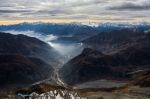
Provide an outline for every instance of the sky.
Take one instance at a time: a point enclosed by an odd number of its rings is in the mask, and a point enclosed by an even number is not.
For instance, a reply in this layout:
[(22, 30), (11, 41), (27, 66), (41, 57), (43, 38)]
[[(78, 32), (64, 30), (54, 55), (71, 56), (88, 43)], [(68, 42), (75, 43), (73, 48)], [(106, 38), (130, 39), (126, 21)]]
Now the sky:
[(0, 24), (11, 24), (23, 22), (40, 22), (38, 21), (45, 22), (95, 22), (150, 22), (150, 0), (0, 0)]

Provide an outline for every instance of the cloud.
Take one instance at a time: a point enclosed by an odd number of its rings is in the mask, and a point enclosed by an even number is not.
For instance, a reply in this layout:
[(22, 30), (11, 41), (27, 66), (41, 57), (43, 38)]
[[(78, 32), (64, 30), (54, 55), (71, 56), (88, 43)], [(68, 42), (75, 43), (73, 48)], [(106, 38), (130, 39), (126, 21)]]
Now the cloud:
[(63, 43), (55, 43), (51, 41), (56, 40), (60, 37), (51, 34), (47, 35), (45, 35), (32, 31), (21, 31), (9, 30), (7, 31), (2, 31), (5, 33), (10, 33), (16, 35), (20, 34), (27, 35), (27, 36), (34, 37), (40, 39), (40, 40), (45, 42), (49, 44), (50, 44), (51, 48), (52, 47), (62, 55), (63, 55), (67, 58), (66, 59), (64, 62), (77, 55), (80, 54), (80, 53), (83, 49), (82, 43), (65, 44)]
[[(90, 20), (95, 20), (99, 21), (107, 19), (106, 21), (109, 21), (109, 19), (107, 16), (111, 16), (121, 17), (119, 18), (120, 22), (122, 20), (127, 21), (127, 19), (129, 19), (130, 22), (132, 19), (135, 20), (134, 16), (136, 16), (146, 15), (146, 21), (150, 15), (150, 5), (149, 0), (114, 0), (116, 1), (112, 0), (0, 0), (0, 20), (14, 19), (14, 20), (21, 19), (27, 19), (25, 20), (33, 19), (37, 19), (35, 20), (42, 19), (63, 19), (61, 20), (68, 19), (77, 19), (81, 20), (85, 19)], [(110, 20), (111, 22), (113, 19), (113, 17), (111, 17)], [(144, 16), (142, 17), (143, 18), (139, 17), (140, 19), (144, 18)], [(115, 20), (117, 19), (114, 17), (114, 21)], [(125, 18), (126, 17), (127, 17), (129, 18)]]
[(135, 11), (146, 10), (150, 10), (150, 4), (143, 4), (129, 3), (124, 3), (124, 4), (117, 6), (109, 7), (110, 10), (116, 10), (120, 11), (121, 10), (130, 10), (128, 11), (135, 10), (133, 11), (137, 10)]
[(0, 13), (18, 13), (29, 12), (31, 10), (0, 10)]
[(2, 32), (9, 33), (16, 35), (20, 34), (27, 35), (28, 36), (37, 38), (45, 42), (49, 42), (55, 40), (59, 39), (58, 38), (57, 36), (51, 34), (47, 35), (43, 35), (39, 33), (33, 31), (27, 30), (29, 31), (19, 31), (11, 30), (7, 30), (9, 31), (4, 31)]

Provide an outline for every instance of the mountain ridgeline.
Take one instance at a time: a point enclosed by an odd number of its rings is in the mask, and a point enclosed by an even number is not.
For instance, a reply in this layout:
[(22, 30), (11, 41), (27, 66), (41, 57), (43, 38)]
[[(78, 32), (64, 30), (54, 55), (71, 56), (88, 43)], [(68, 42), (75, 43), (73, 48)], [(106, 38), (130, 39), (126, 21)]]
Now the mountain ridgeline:
[(11, 25), (0, 25), (0, 31), (8, 31), (12, 30), (17, 31), (34, 31), (35, 33), (39, 33), (43, 35), (47, 35), (52, 34), (60, 37), (59, 38), (59, 39), (64, 40), (69, 40), (79, 41), (77, 42), (82, 41), (88, 38), (98, 34), (101, 33), (108, 33), (112, 31), (121, 30), (126, 30), (131, 31), (135, 30), (140, 31), (149, 30), (150, 26), (150, 24), (146, 23), (134, 24), (127, 24), (121, 23), (123, 24), (115, 23), (103, 23), (91, 26), (93, 24), (85, 25), (81, 23), (42, 23), (38, 22), (40, 23), (23, 23)]
[(54, 55), (58, 55), (57, 54), (54, 49), (47, 44), (35, 38), (26, 36), (24, 35), (14, 35), (6, 33), (2, 33), (1, 31), (0, 36), (0, 79), (1, 79), (0, 83), (0, 87), (13, 87), (17, 86), (24, 85), (32, 84), (38, 81), (44, 80), (50, 77), (53, 71), (53, 67), (48, 63), (52, 63), (52, 64), (56, 62)]
[(141, 31), (125, 30), (116, 30), (108, 33), (100, 33), (97, 35), (87, 39), (83, 41), (86, 47), (90, 47), (89, 48), (85, 48), (82, 53), (65, 64), (60, 70), (60, 74), (66, 83), (70, 84), (71, 85), (79, 84), (84, 82), (97, 80), (101, 79), (114, 80), (119, 81), (124, 80), (128, 81), (132, 79), (132, 75), (127, 75), (131, 72), (133, 72), (147, 70), (150, 68), (150, 32)]
[(19, 54), (30, 57), (35, 57), (40, 59), (48, 63), (53, 64), (57, 64), (56, 59), (57, 61), (57, 57), (62, 57), (60, 56), (59, 56), (58, 52), (49, 45), (48, 44), (33, 37), (29, 37), (21, 34), (19, 35), (14, 35), (6, 33), (0, 33), (0, 53), (3, 54)]
[[(98, 24), (98, 26), (91, 26), (74, 23), (66, 24), (39, 23), (21, 23), (23, 24), (7, 25), (1, 25), (0, 28), (0, 36), (0, 88), (4, 89), (11, 88), (25, 87), (32, 88), (32, 85), (40, 87), (39, 90), (46, 90), (50, 89), (56, 85), (60, 86), (56, 88), (61, 88), (65, 90), (69, 90), (74, 88), (74, 86), (86, 83), (87, 82), (99, 81), (103, 80), (101, 84), (106, 81), (118, 82), (124, 82), (129, 85), (145, 87), (150, 87), (150, 24), (139, 24), (135, 25), (127, 24), (112, 24), (108, 23), (102, 24)], [(55, 48), (51, 45), (57, 42), (58, 43), (57, 48), (62, 48), (58, 46), (60, 44), (56, 41), (61, 41), (61, 44), (65, 43), (74, 44), (80, 44), (80, 49), (75, 51), (83, 50), (79, 55), (75, 55), (75, 57), (71, 58), (68, 62), (64, 63), (63, 59), (70, 55), (64, 56), (57, 51), (59, 50)], [(22, 34), (15, 35), (8, 33), (4, 33), (4, 31), (8, 31), (12, 30), (20, 32), (25, 31), (34, 31), (35, 35), (37, 33), (43, 36), (47, 36), (50, 34), (57, 36), (57, 39), (52, 41), (44, 42), (46, 40), (40, 40), (34, 37), (30, 37)], [(46, 84), (48, 87), (42, 87), (41, 89), (42, 84)], [(49, 85), (51, 81), (55, 85)], [(75, 43), (69, 43), (73, 41)], [(33, 88), (33, 90), (37, 90)]]
[(144, 38), (148, 36), (149, 36), (148, 31), (145, 31), (137, 29), (133, 30), (127, 29), (123, 29), (121, 30), (116, 30), (108, 32), (104, 32), (103, 34), (103, 32), (89, 38), (82, 41), (85, 45), (85, 46), (101, 51), (105, 53), (110, 53), (114, 51), (118, 51), (120, 49), (131, 46), (138, 42), (139, 40)]
[[(73, 59), (63, 66), (63, 67), (60, 71), (62, 76), (66, 82), (67, 83), (72, 85), (89, 81), (101, 79), (114, 80), (129, 80), (130, 78), (128, 74), (128, 73), (136, 71), (138, 71), (138, 69), (142, 70), (149, 69), (150, 59), (150, 47), (144, 47), (138, 48), (138, 46), (133, 46), (135, 47), (128, 48), (117, 53), (110, 55), (101, 54), (101, 53), (91, 49), (86, 49), (78, 56)], [(133, 50), (135, 51), (130, 51)], [(87, 50), (89, 51), (86, 51)]]

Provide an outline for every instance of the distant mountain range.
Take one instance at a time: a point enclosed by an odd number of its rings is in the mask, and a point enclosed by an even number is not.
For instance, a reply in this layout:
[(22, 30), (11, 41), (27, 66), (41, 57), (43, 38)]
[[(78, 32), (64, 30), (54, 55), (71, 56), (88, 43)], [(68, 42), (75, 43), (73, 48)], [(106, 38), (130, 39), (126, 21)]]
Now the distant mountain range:
[(96, 35), (82, 41), (86, 47), (90, 47), (91, 48), (96, 49), (105, 53), (107, 53), (112, 52), (117, 50), (115, 49), (121, 49), (132, 45), (138, 42), (139, 40), (144, 38), (148, 36), (149, 35), (149, 31), (142, 30), (138, 29), (136, 30), (132, 29), (134, 30), (127, 29), (123, 29), (121, 30), (116, 30), (108, 32), (102, 32)]
[[(131, 30), (148, 30), (150, 28), (150, 24), (146, 23), (134, 24), (122, 23), (101, 23), (100, 25), (98, 22), (96, 26), (90, 25), (85, 25), (81, 23), (42, 23), (38, 22), (40, 23), (23, 23), (11, 25), (1, 25), (0, 27), (0, 31), (6, 31), (10, 30), (19, 31), (32, 31), (46, 35), (51, 34), (59, 36), (63, 36), (63, 38), (61, 39), (66, 40), (68, 38), (73, 39), (77, 41), (83, 40), (92, 36), (98, 34), (102, 32), (110, 32), (116, 30), (122, 30), (126, 29)], [(65, 39), (64, 37), (65, 35)]]
[(46, 23), (20, 23), (22, 24), (9, 25), (5, 25), (7, 26), (1, 25), (0, 27), (0, 31), (6, 31), (10, 30), (21, 31), (30, 31), (28, 30), (32, 31), (45, 35), (52, 34), (58, 36), (63, 36), (63, 39), (65, 36), (66, 40), (68, 38), (72, 38), (78, 41), (79, 40), (84, 38), (81, 37), (85, 36), (83, 37), (86, 38), (90, 36), (88, 35), (93, 35), (99, 32), (98, 31), (95, 27), (92, 27), (85, 25), (78, 24), (74, 23), (66, 24), (62, 24)]

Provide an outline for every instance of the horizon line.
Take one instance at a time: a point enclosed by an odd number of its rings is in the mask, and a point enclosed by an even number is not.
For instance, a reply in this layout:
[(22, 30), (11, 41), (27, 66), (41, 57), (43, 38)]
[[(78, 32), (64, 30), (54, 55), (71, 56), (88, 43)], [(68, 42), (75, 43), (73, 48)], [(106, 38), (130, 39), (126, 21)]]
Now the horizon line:
[(90, 24), (103, 23), (127, 23), (131, 24), (144, 23), (150, 23), (150, 21), (122, 21), (124, 20), (120, 21), (114, 21), (110, 20), (112, 21), (98, 20), (93, 20), (81, 19), (83, 20), (77, 19), (36, 19), (32, 20), (32, 19), (27, 20), (23, 20), (17, 19), (19, 20), (0, 20), (0, 25), (11, 25), (15, 24), (28, 23), (86, 23)]

